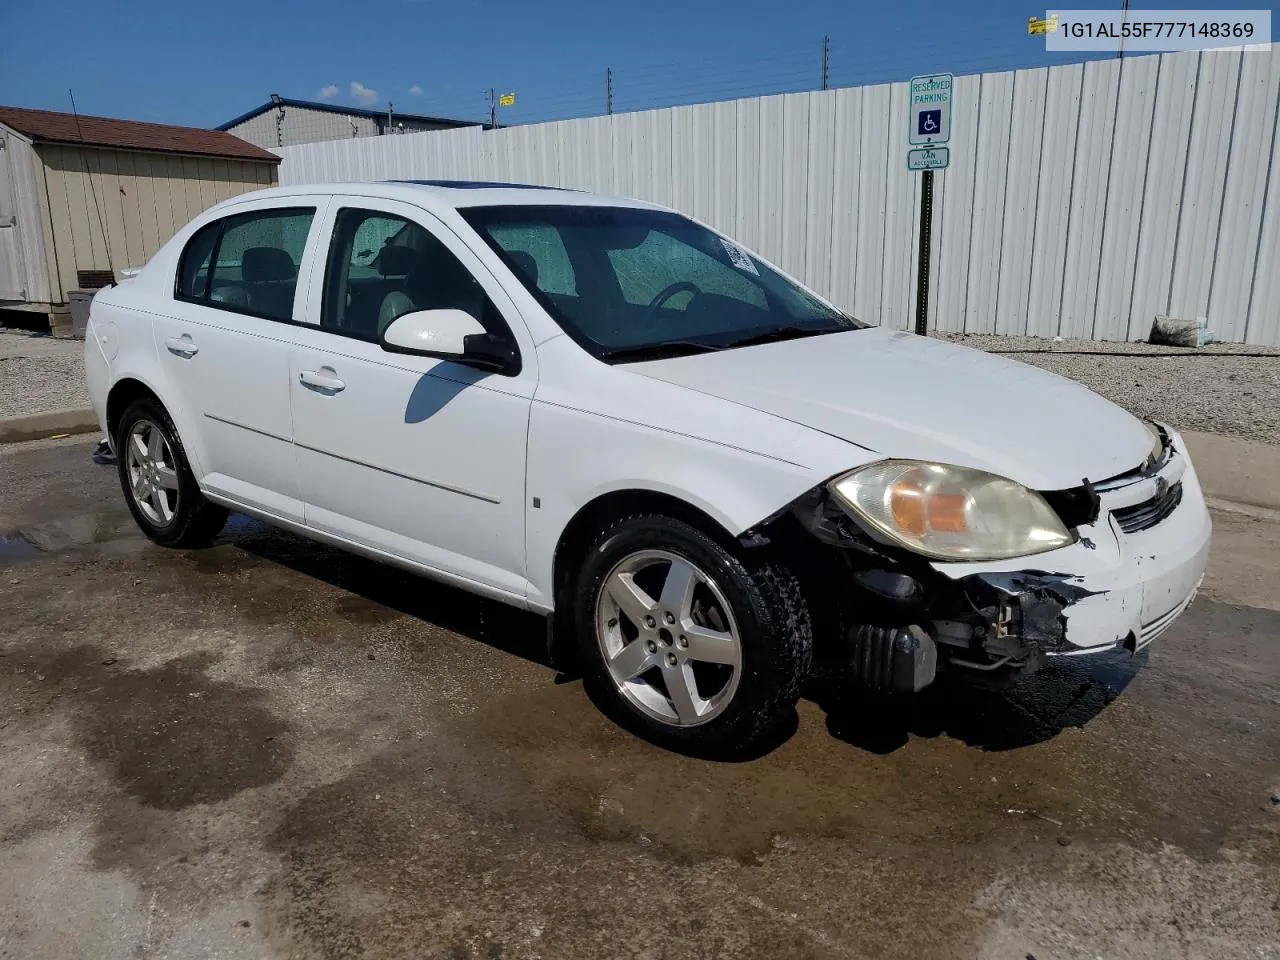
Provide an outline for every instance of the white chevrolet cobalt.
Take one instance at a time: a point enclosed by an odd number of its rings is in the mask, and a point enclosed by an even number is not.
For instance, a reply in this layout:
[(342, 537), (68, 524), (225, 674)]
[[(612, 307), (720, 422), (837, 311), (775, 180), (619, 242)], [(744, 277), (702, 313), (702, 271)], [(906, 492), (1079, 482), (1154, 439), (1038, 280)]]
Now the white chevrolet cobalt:
[(267, 189), (219, 203), (181, 230), (141, 271), (94, 298), (84, 357), (94, 406), (117, 454), (121, 486), (139, 526), (160, 545), (188, 547), (210, 542), (233, 510), (545, 615), (552, 660), (573, 659), (597, 702), (634, 731), (673, 748), (741, 750), (768, 733), (791, 711), (809, 671), (839, 667), (848, 683), (885, 691), (917, 692), (943, 671), (985, 682), (1013, 679), (1057, 657), (1145, 647), (1189, 605), (1205, 568), (1211, 525), (1196, 474), (1176, 431), (1137, 419), (1074, 382), (994, 356), (858, 322), (727, 237), (670, 210), (635, 201), (518, 185), (433, 181)]

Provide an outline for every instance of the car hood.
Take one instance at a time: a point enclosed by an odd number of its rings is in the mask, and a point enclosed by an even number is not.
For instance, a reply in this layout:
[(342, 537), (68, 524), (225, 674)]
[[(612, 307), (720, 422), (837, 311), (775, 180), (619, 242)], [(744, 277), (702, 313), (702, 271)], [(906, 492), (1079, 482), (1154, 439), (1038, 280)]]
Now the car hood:
[(1149, 452), (1153, 438), (1142, 423), (1127, 412), (1075, 382), (1028, 365), (942, 341), (878, 328), (873, 328), (627, 365), (629, 371), (733, 402), (827, 433), (886, 457), (944, 462), (987, 470), (1039, 490), (1062, 489), (1115, 476), (1139, 465)]

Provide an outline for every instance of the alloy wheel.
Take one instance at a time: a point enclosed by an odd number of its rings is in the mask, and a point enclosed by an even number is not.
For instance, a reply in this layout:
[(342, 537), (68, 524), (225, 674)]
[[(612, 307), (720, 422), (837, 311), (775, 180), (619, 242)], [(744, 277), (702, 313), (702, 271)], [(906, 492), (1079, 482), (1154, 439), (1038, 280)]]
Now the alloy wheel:
[(712, 577), (683, 557), (663, 550), (643, 550), (628, 555), (613, 568), (603, 582), (596, 603), (596, 635), (605, 666), (618, 691), (645, 715), (671, 726), (693, 726), (706, 723), (724, 711), (733, 699), (742, 671), (742, 649), (738, 628), (728, 601)]
[(128, 476), (130, 492), (137, 507), (151, 523), (163, 527), (171, 523), (178, 509), (179, 489), (177, 465), (170, 445), (162, 430), (152, 421), (144, 419), (136, 422), (129, 432), (124, 453)]

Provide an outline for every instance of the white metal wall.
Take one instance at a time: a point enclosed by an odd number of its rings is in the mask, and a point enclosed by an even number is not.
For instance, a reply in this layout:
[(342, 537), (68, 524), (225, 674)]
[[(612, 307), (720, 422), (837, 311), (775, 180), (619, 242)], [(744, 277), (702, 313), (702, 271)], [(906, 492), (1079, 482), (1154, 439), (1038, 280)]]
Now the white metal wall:
[[(936, 176), (929, 324), (943, 330), (1122, 340), (1145, 338), (1155, 314), (1208, 318), (1219, 339), (1280, 345), (1280, 163), (1276, 162), (1280, 82), (1280, 47), (1268, 52), (1188, 52), (960, 77), (955, 83), (950, 168)], [(675, 207), (730, 233), (863, 319), (897, 328), (910, 328), (914, 314), (919, 175), (906, 171), (907, 83), (739, 100), (487, 131), (469, 129), (303, 145), (282, 149), (281, 184), (417, 177), (506, 180), (565, 186), (638, 197)]]
[(8, 127), (0, 124), (0, 223), (10, 224), (0, 227), (0, 304), (10, 306), (51, 301), (50, 274), (46, 258), (45, 225), (41, 218), (40, 187), (37, 175), (40, 163), (30, 140)]

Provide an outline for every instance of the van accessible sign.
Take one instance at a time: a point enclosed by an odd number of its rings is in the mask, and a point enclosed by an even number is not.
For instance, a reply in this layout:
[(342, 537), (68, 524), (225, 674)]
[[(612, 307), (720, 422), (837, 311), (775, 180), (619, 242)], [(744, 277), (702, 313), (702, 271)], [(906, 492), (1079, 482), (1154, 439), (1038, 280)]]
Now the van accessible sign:
[(910, 145), (942, 144), (950, 140), (951, 97), (954, 77), (951, 73), (913, 77), (909, 82), (910, 99), (909, 140)]

